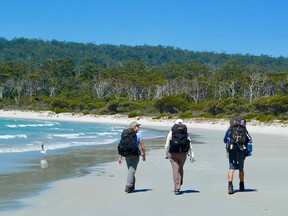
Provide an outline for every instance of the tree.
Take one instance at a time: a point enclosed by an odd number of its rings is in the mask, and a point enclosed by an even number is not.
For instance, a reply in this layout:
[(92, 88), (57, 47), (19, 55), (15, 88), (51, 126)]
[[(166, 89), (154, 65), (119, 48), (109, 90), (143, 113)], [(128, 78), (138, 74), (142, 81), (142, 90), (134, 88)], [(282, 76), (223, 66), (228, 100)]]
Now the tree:
[(196, 103), (198, 103), (199, 100), (205, 100), (207, 95), (208, 95), (209, 84), (209, 80), (207, 78), (203, 77), (195, 77), (191, 82), (190, 86), (191, 86), (189, 93), (189, 96), (191, 96), (195, 102)]
[(283, 94), (283, 95), (288, 93), (288, 73), (286, 72), (277, 72), (279, 73), (274, 72), (272, 73), (268, 73), (266, 78), (266, 82), (264, 90), (264, 95), (271, 96), (273, 96), (277, 94), (278, 93)]
[(40, 91), (40, 86), (38, 84), (39, 75), (37, 74), (30, 74), (25, 81), (24, 81), (27, 88), (27, 92), (29, 96), (29, 103), (33, 102), (32, 101), (32, 98), (34, 94), (36, 94), (39, 89)]
[(3, 93), (4, 87), (2, 86), (0, 86), (0, 100), (4, 99), (3, 98)]
[(23, 90), (25, 83), (24, 79), (18, 79), (15, 84), (15, 87), (14, 88), (16, 92), (16, 94), (14, 98), (15, 98), (15, 101), (17, 105), (20, 105), (21, 94)]
[(108, 94), (109, 92), (108, 90), (110, 86), (110, 82), (109, 84), (108, 80), (100, 80), (99, 78), (95, 77), (94, 76), (93, 83), (93, 90), (94, 88), (96, 98), (101, 99), (103, 99), (103, 96)]
[(174, 113), (186, 111), (188, 108), (188, 104), (183, 98), (175, 96), (166, 96), (168, 97), (164, 97), (158, 100), (154, 103), (155, 108), (161, 113), (167, 112), (168, 113)]

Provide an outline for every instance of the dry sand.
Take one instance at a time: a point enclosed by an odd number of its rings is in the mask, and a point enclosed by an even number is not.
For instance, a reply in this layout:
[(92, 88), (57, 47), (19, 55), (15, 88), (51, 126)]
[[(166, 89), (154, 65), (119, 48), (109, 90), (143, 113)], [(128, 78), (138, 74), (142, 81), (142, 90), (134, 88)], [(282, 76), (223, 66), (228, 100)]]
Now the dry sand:
[[(28, 111), (6, 110), (0, 110), (0, 118), (34, 119), (64, 121), (69, 121), (91, 123), (103, 123), (108, 124), (129, 125), (130, 121), (137, 120), (141, 123), (143, 127), (155, 128), (159, 128), (170, 129), (172, 125), (176, 119), (170, 119), (166, 118), (158, 119), (154, 119), (150, 117), (144, 117), (128, 118), (127, 116), (118, 114), (114, 115), (87, 115), (71, 113), (62, 113), (56, 114), (52, 112), (48, 111)], [(250, 132), (263, 133), (280, 134), (287, 134), (288, 122), (282, 123), (278, 122), (270, 123), (260, 123), (256, 121), (252, 121), (247, 123)], [(199, 118), (200, 119), (185, 119), (185, 124), (191, 128), (213, 129), (220, 130), (226, 130), (228, 125), (229, 119), (212, 119), (208, 120)]]
[[(28, 216), (33, 215), (47, 216), (55, 215), (86, 216), (99, 215), (103, 216), (120, 215), (136, 215), (140, 216), (153, 215), (161, 216), (178, 215), (255, 215), (273, 215), (281, 216), (287, 215), (286, 207), (288, 199), (288, 176), (287, 169), (283, 166), (288, 163), (288, 144), (287, 127), (279, 126), (247, 126), (253, 138), (253, 156), (246, 159), (245, 168), (245, 178), (246, 192), (238, 192), (238, 180), (237, 171), (234, 180), (236, 193), (232, 195), (227, 195), (227, 179), (228, 163), (222, 139), (227, 127), (226, 123), (188, 123), (188, 124), (193, 138), (196, 142), (194, 149), (197, 161), (194, 163), (186, 162), (185, 167), (184, 182), (181, 195), (176, 196), (173, 192), (172, 169), (169, 161), (164, 159), (164, 149), (148, 151), (147, 162), (140, 162), (136, 175), (136, 192), (129, 194), (124, 193), (127, 172), (127, 168), (122, 164), (121, 168), (115, 161), (96, 166), (91, 174), (77, 178), (62, 180), (52, 184), (51, 188), (23, 201), (27, 207), (7, 212), (0, 212), (0, 215)], [(169, 129), (172, 124), (171, 120), (157, 122), (139, 119), (143, 126)], [(131, 119), (116, 119), (104, 117), (94, 119), (90, 117), (85, 122), (94, 122), (122, 124), (127, 124)], [(22, 117), (30, 118), (34, 116), (27, 116), (22, 113)], [(66, 120), (78, 120), (70, 117)], [(5, 115), (0, 111), (0, 117)], [(52, 121), (55, 116), (48, 118)], [(35, 114), (34, 119), (40, 117)], [(17, 117), (14, 113), (13, 117), (18, 118), (21, 114)], [(60, 120), (61, 116), (55, 118)], [(79, 121), (84, 121), (81, 117)]]

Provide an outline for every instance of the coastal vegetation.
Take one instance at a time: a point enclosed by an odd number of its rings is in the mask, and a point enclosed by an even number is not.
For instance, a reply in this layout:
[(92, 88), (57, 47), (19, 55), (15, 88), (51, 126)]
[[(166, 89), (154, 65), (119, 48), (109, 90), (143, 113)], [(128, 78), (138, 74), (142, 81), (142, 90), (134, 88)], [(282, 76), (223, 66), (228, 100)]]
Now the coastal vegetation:
[(126, 114), (131, 117), (138, 116), (154, 116), (159, 117), (176, 115), (183, 118), (202, 117), (222, 118), (237, 112), (243, 114), (246, 118), (267, 121), (275, 120), (286, 121), (288, 117), (288, 58), (282, 57), (259, 56), (208, 52), (197, 52), (162, 46), (128, 46), (124, 45), (118, 46), (106, 44), (100, 45), (68, 42), (48, 41), (21, 38), (10, 40), (0, 37), (0, 109), (50, 110), (57, 113), (62, 112), (77, 112), (93, 114)]

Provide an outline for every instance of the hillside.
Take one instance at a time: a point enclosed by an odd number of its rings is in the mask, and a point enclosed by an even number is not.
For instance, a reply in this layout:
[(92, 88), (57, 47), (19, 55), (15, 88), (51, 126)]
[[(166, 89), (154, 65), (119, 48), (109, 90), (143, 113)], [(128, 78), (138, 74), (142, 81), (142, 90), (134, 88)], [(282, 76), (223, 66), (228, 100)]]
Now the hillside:
[(50, 41), (46, 41), (38, 39), (33, 39), (17, 38), (12, 40), (8, 40), (4, 38), (0, 38), (0, 62), (12, 61), (21, 62), (32, 61), (38, 63), (42, 63), (50, 59), (56, 59), (60, 58), (65, 59), (72, 59), (76, 65), (86, 59), (90, 59), (94, 62), (105, 67), (117, 66), (132, 61), (143, 61), (148, 65), (161, 66), (170, 63), (182, 64), (189, 62), (197, 62), (208, 66), (212, 68), (219, 68), (229, 61), (240, 62), (245, 65), (259, 65), (265, 68), (265, 71), (277, 71), (288, 71), (288, 58), (280, 57), (276, 58), (265, 55), (257, 56), (246, 54), (248, 55), (235, 55), (222, 53), (206, 52), (197, 52), (170, 47), (160, 46), (151, 46), (147, 45), (141, 46), (131, 46), (121, 45), (119, 46), (107, 44), (96, 45), (91, 43), (85, 44), (84, 43), (64, 42), (54, 40)]
[(13, 109), (51, 110), (55, 112), (80, 112), (88, 114), (127, 114), (131, 116), (145, 115), (164, 116), (178, 115), (182, 118), (199, 117), (224, 117), (236, 112), (244, 114), (247, 118), (268, 121), (272, 119), (284, 120), (288, 118), (288, 59), (283, 57), (275, 58), (267, 56), (233, 55), (223, 53), (203, 52), (197, 52), (162, 46), (118, 46), (105, 44), (101, 45), (19, 38), (10, 41), (0, 37), (0, 108)]

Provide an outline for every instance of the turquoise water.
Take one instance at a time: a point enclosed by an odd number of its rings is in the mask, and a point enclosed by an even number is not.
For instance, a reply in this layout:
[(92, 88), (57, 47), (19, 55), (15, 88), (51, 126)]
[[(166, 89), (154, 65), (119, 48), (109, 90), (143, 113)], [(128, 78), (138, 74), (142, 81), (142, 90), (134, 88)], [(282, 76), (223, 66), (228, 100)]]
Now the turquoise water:
[[(88, 124), (72, 122), (49, 121), (35, 120), (0, 119), (0, 154), (3, 153), (32, 152), (41, 150), (41, 144), (44, 144), (47, 151), (56, 150), (72, 147), (91, 146), (118, 143), (121, 131), (125, 128), (124, 126), (93, 124)], [(145, 134), (145, 138), (163, 137), (163, 133), (159, 131), (144, 129), (146, 128), (141, 128), (141, 132)]]
[[(72, 122), (58, 121), (32, 120), (16, 119), (0, 119), (0, 173), (7, 172), (13, 172), (18, 171), (19, 161), (24, 158), (34, 158), (41, 157), (41, 145), (44, 145), (47, 155), (64, 153), (63, 152), (68, 149), (78, 149), (78, 150), (108, 145), (117, 144), (119, 141), (121, 132), (125, 128), (124, 126), (97, 124)], [(144, 136), (145, 139), (161, 137), (164, 136), (163, 132), (155, 130), (149, 130), (141, 127), (141, 132)]]
[[(88, 124), (72, 122), (49, 121), (33, 120), (0, 119), (0, 154), (3, 153), (32, 152), (41, 150), (41, 144), (44, 144), (47, 151), (56, 150), (72, 147), (91, 146), (110, 144), (118, 142), (121, 131), (125, 128), (122, 126), (109, 125), (93, 124)], [(163, 136), (163, 133), (158, 131), (141, 128), (141, 132), (145, 134), (145, 138), (154, 138)]]
[[(88, 173), (90, 169), (101, 163), (117, 160), (118, 155), (116, 150), (116, 146), (120, 139), (120, 135), (125, 126), (97, 124), (89, 124), (73, 122), (35, 120), (9, 119), (0, 118), (0, 182), (1, 186), (0, 203), (0, 211), (21, 207), (20, 199), (34, 194), (44, 189), (51, 183), (60, 180), (84, 175)], [(145, 139), (156, 138), (160, 138), (166, 136), (164, 131), (151, 130), (141, 127), (141, 132)], [(45, 145), (46, 153), (41, 153), (41, 145)]]

